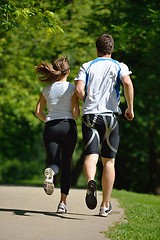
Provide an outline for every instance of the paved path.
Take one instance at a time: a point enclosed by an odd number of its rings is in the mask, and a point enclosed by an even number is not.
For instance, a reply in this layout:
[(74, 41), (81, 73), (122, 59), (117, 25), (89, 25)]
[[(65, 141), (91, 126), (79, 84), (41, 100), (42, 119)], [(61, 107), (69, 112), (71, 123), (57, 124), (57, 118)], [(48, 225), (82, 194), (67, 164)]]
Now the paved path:
[(123, 220), (124, 210), (120, 208), (116, 199), (112, 199), (113, 213), (105, 218), (98, 216), (99, 207), (101, 198), (101, 192), (98, 192), (98, 207), (94, 210), (90, 210), (85, 206), (84, 197), (87, 190), (71, 189), (68, 199), (68, 214), (57, 214), (56, 211), (60, 194), (59, 189), (55, 189), (54, 195), (49, 196), (45, 194), (42, 188), (38, 187), (0, 186), (0, 240), (106, 240), (103, 232), (107, 230), (108, 227), (118, 222)]

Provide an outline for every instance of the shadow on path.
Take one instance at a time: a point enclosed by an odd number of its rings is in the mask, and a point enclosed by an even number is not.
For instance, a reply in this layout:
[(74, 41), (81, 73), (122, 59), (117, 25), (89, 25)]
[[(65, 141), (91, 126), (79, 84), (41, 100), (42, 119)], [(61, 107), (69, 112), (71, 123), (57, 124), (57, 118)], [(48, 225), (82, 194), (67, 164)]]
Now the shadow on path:
[(99, 217), (99, 215), (90, 215), (86, 214), (72, 213), (68, 213), (64, 214), (60, 213), (59, 214), (55, 212), (41, 211), (30, 210), (24, 209), (12, 209), (4, 208), (0, 208), (0, 212), (11, 212), (16, 215), (20, 216), (24, 216), (28, 217), (32, 215), (29, 214), (41, 214), (49, 216), (62, 218), (65, 219), (82, 220), (86, 220), (81, 218), (70, 217), (67, 215), (83, 216), (91, 217), (95, 216)]

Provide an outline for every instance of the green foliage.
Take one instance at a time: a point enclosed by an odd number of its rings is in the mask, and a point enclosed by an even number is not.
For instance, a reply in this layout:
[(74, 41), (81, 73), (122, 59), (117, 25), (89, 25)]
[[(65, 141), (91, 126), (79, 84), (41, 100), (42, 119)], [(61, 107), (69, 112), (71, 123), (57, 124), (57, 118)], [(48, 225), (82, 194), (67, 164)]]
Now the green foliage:
[(54, 13), (53, 12), (48, 10), (48, 4), (47, 4), (43, 1), (38, 2), (35, 0), (19, 1), (5, 0), (7, 1), (2, 1), (0, 11), (0, 18), (2, 26), (4, 29), (8, 30), (14, 27), (19, 28), (25, 28), (25, 30), (31, 30), (32, 27), (34, 30), (38, 29), (40, 30), (44, 28), (45, 29), (50, 33), (50, 32), (54, 31), (54, 32), (58, 30), (63, 31), (56, 22)]
[[(34, 0), (17, 1), (1, 1), (0, 12), (1, 27), (0, 32), (0, 131), (1, 150), (0, 153), (1, 164), (0, 173), (1, 177), (0, 181), (4, 183), (4, 169), (10, 171), (10, 162), (16, 162), (17, 169), (19, 168), (17, 161), (30, 166), (35, 162), (37, 167), (36, 171), (41, 172), (44, 166), (45, 153), (42, 144), (42, 132), (43, 124), (34, 116), (34, 111), (38, 97), (43, 86), (37, 79), (34, 68), (41, 60), (50, 61), (60, 56), (65, 55), (69, 57), (71, 72), (69, 79), (72, 83), (82, 63), (96, 57), (95, 40), (102, 32), (108, 32), (112, 34), (115, 40), (115, 51), (112, 58), (125, 62), (133, 72), (132, 77), (135, 90), (135, 120), (130, 123), (122, 117), (120, 118), (121, 126), (121, 142), (116, 162), (116, 178), (115, 187), (141, 192), (153, 192), (158, 194), (159, 185), (158, 178), (159, 173), (160, 141), (160, 132), (158, 127), (160, 120), (160, 115), (157, 113), (160, 111), (159, 80), (159, 65), (160, 57), (159, 35), (160, 31), (159, 16), (159, 1), (155, 0), (154, 1), (142, 0), (138, 3), (134, 0), (118, 0), (94, 1), (88, 0), (82, 1), (78, 0), (66, 1), (62, 0), (58, 1), (42, 1), (38, 2)], [(77, 121), (79, 132), (79, 136), (76, 149), (73, 158), (73, 169), (78, 169), (75, 184), (81, 185), (80, 180), (82, 177), (81, 160), (82, 150), (81, 119)], [(122, 96), (122, 111), (127, 106)], [(30, 178), (31, 175), (22, 174), (21, 178), (25, 179)], [(11, 175), (13, 182), (15, 178), (14, 173)], [(96, 174), (100, 179), (100, 171)]]
[[(42, 163), (43, 169), (42, 167), (38, 169), (37, 166), (37, 162), (32, 161), (29, 165), (27, 161), (20, 162), (18, 159), (12, 159), (12, 161), (9, 161), (5, 159), (5, 165), (2, 161), (0, 168), (0, 181), (5, 184), (8, 183), (21, 183), (23, 179), (24, 182), (26, 178), (28, 183), (29, 182), (28, 179), (34, 179), (35, 177), (36, 176), (41, 176), (41, 172), (43, 171), (44, 167)], [(41, 186), (42, 184), (42, 177), (41, 179)], [(39, 177), (38, 177), (37, 182), (39, 181)], [(13, 182), (13, 178), (14, 176), (14, 180)], [(41, 168), (41, 171), (40, 170)], [(34, 175), (34, 178), (33, 177)]]
[(118, 191), (114, 190), (113, 195), (115, 197), (119, 199), (121, 205), (125, 210), (126, 220), (125, 218), (124, 223), (118, 224), (113, 227), (109, 227), (109, 231), (106, 232), (106, 236), (110, 238), (111, 239), (123, 240), (146, 239), (150, 239), (155, 240), (159, 238), (160, 232), (160, 227), (159, 229), (160, 221), (159, 216), (160, 212), (159, 201), (159, 197), (151, 195), (143, 194), (139, 194), (130, 192), (122, 191)]

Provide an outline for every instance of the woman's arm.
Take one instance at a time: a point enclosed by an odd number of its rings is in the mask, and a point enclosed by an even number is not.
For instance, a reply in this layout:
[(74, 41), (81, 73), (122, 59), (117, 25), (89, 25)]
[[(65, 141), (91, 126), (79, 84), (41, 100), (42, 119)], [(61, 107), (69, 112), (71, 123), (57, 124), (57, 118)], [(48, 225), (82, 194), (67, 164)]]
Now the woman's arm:
[(46, 100), (43, 95), (44, 94), (41, 94), (37, 103), (36, 107), (35, 114), (38, 118), (44, 122), (45, 122), (46, 116), (45, 111), (44, 113), (44, 109), (46, 105)]
[(79, 117), (80, 113), (79, 104), (79, 100), (76, 94), (74, 93), (72, 97), (72, 114), (75, 119)]

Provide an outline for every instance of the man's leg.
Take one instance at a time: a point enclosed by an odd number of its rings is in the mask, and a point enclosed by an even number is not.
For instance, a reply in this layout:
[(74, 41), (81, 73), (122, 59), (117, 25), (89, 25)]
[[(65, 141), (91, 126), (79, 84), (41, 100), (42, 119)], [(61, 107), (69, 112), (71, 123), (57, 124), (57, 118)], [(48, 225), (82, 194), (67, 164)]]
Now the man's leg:
[(98, 160), (98, 154), (91, 154), (86, 156), (84, 164), (84, 173), (88, 182), (87, 187), (87, 191), (85, 200), (86, 202), (87, 207), (92, 210), (92, 209), (96, 208), (97, 204), (97, 199), (96, 186), (96, 182), (94, 180), (96, 172), (96, 167)]
[(85, 158), (84, 165), (83, 167), (85, 176), (87, 180), (87, 181), (94, 180), (96, 172), (96, 167), (98, 160), (98, 156), (99, 158), (98, 154), (89, 154), (91, 155), (87, 155)]
[(104, 207), (108, 207), (112, 191), (115, 178), (115, 159), (113, 158), (102, 158), (103, 169), (102, 178), (102, 190), (103, 194), (102, 197), (102, 201), (101, 206)]

